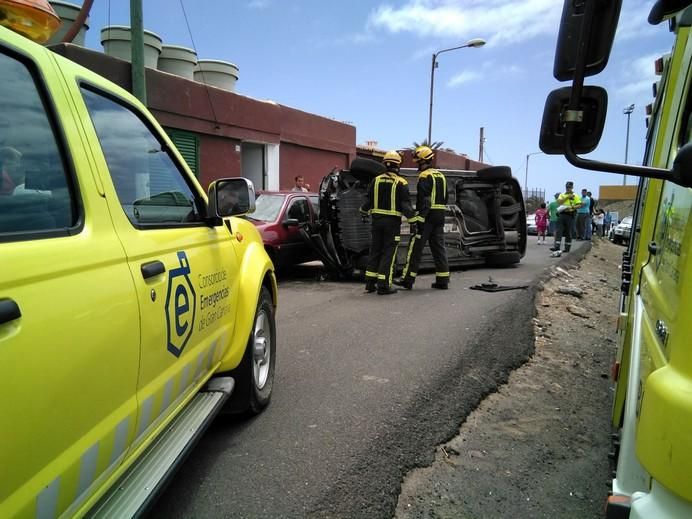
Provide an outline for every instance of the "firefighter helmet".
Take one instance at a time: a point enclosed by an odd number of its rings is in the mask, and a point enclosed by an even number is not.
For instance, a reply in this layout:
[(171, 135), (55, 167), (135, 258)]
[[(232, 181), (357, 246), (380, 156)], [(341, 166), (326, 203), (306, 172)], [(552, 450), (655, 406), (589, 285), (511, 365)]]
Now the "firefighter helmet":
[(412, 157), (415, 162), (424, 162), (431, 161), (434, 157), (434, 153), (432, 149), (428, 146), (422, 145), (424, 146), (418, 146), (413, 152)]
[(389, 151), (385, 153), (383, 159), (383, 163), (387, 168), (394, 167), (397, 169), (400, 167), (402, 160), (401, 155), (396, 151)]

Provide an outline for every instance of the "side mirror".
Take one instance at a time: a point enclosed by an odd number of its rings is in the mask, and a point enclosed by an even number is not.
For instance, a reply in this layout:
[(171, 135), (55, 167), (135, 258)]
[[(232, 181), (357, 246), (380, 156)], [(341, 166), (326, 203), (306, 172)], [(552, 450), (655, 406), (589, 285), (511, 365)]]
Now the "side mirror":
[(243, 178), (228, 178), (215, 181), (210, 184), (208, 193), (209, 203), (209, 217), (225, 217), (248, 214), (255, 211), (255, 193), (253, 184), (250, 180)]
[(579, 105), (581, 120), (576, 124), (571, 144), (565, 141), (565, 120), (572, 91), (572, 87), (565, 87), (552, 91), (546, 99), (540, 133), (539, 146), (544, 153), (555, 155), (565, 153), (566, 146), (570, 146), (574, 153), (581, 154), (589, 153), (597, 147), (603, 132), (607, 110), (607, 91), (599, 86), (584, 86)]
[(294, 218), (286, 218), (283, 223), (284, 223), (285, 226), (289, 227), (294, 226), (298, 226), (300, 223), (298, 219)]
[(580, 47), (583, 43), (582, 35), (585, 23), (589, 34), (588, 45), (584, 62), (584, 76), (591, 76), (599, 73), (606, 67), (612, 46), (621, 8), (622, 0), (599, 1), (595, 0), (565, 0), (561, 20), (555, 56), (553, 75), (559, 82), (574, 79)]
[(674, 160), (672, 170), (673, 182), (684, 187), (692, 187), (692, 143), (687, 143), (679, 150), (675, 159)]

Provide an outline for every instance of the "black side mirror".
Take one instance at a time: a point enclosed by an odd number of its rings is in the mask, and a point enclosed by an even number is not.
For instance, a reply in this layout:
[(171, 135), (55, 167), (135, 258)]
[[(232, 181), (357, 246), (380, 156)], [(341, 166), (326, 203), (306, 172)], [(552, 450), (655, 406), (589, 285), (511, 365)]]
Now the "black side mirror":
[(679, 150), (675, 159), (674, 160), (672, 170), (673, 182), (684, 187), (692, 187), (692, 143), (687, 143)]
[[(607, 1), (593, 0), (565, 0), (562, 15), (556, 50), (553, 75), (559, 82), (574, 79), (577, 63), (577, 57), (579, 53), (579, 48), (583, 41), (581, 37), (584, 24), (588, 25), (589, 36), (584, 65), (584, 76), (591, 76), (599, 73), (606, 67), (612, 46), (621, 8), (622, 0), (611, 0)], [(592, 7), (590, 13), (588, 7)], [(586, 6), (590, 3), (595, 5)]]
[(255, 194), (254, 187), (251, 181), (242, 177), (240, 178), (229, 178), (217, 180), (210, 184), (208, 193), (209, 203), (209, 217), (225, 217), (238, 215), (242, 215), (254, 212), (255, 208)]
[(294, 226), (298, 226), (300, 223), (298, 219), (294, 218), (286, 218), (283, 223), (284, 223), (285, 226), (289, 227)]
[(570, 145), (574, 152), (578, 154), (589, 153), (597, 147), (603, 132), (607, 110), (607, 91), (599, 86), (583, 86), (578, 112), (581, 112), (581, 120), (576, 124), (571, 143), (565, 143), (565, 137), (566, 119), (568, 115), (568, 107), (572, 91), (572, 87), (565, 87), (552, 91), (547, 98), (545, 105), (540, 133), (539, 146), (544, 153), (556, 155), (565, 153), (566, 145)]

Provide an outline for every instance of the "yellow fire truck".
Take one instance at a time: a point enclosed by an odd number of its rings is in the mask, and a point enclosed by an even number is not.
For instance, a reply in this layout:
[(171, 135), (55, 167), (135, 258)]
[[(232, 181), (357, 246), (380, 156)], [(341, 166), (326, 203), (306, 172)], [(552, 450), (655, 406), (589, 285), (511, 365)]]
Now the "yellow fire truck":
[(253, 185), (244, 178), (217, 179), (206, 194), (169, 138), (144, 106), (126, 91), (29, 39), (45, 41), (60, 23), (46, 0), (0, 0), (0, 348), (0, 518), (131, 517), (144, 511), (214, 417), (222, 409), (258, 413), (268, 405), (272, 394), (276, 353), (275, 314), (278, 291), (273, 267), (254, 224), (238, 216), (254, 210)]
[(549, 154), (564, 154), (570, 163), (580, 168), (638, 176), (640, 180), (630, 244), (623, 256), (618, 353), (613, 368), (616, 390), (613, 408), (613, 421), (617, 467), (606, 509), (608, 518), (692, 518), (692, 319), (685, 318), (685, 311), (692, 308), (692, 221), (689, 216), (692, 209), (692, 40), (692, 0), (657, 0), (648, 15), (649, 23), (671, 31), (672, 50), (655, 64), (661, 80), (655, 85), (655, 100), (649, 108), (647, 146), (643, 166), (608, 163), (579, 157), (596, 149), (603, 129), (607, 103), (607, 93), (601, 86), (584, 86), (584, 78), (597, 74), (606, 67), (619, 17), (621, 1), (567, 0), (564, 5), (554, 65), (554, 76), (561, 81), (572, 80), (572, 86), (551, 91), (546, 102), (540, 136), (540, 149)]

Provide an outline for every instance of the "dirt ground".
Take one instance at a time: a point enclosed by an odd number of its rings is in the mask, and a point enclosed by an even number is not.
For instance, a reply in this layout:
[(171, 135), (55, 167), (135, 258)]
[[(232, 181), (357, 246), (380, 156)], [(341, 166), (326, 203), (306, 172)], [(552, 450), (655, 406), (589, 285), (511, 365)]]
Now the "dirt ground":
[(592, 248), (579, 263), (565, 257), (559, 258), (536, 296), (535, 352), (529, 362), (511, 374), (507, 384), (486, 398), (461, 426), (459, 435), (437, 449), (433, 466), (412, 471), (404, 480), (395, 515), (396, 519), (449, 518), (460, 519), (511, 518), (601, 518), (609, 486), (610, 415), (613, 387), (610, 378), (610, 365), (616, 353), (616, 323), (623, 247), (601, 240), (594, 240)]

